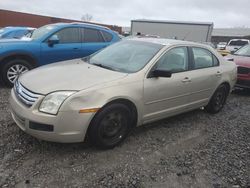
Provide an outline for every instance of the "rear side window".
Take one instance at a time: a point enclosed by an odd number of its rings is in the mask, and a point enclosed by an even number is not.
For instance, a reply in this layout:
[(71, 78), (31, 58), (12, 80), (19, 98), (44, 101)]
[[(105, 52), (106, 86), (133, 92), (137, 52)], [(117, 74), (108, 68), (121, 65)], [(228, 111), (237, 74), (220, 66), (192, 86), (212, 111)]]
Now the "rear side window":
[(15, 34), (15, 31), (10, 31), (12, 32), (9, 32), (3, 35), (2, 37), (5, 38), (13, 38)]
[(105, 42), (99, 30), (87, 28), (84, 28), (83, 37), (83, 41), (87, 43)]
[(103, 31), (101, 31), (101, 32), (103, 36), (105, 41), (108, 42), (112, 42), (110, 41), (114, 38), (113, 37), (110, 33)]
[(201, 48), (192, 48), (194, 57), (194, 69), (196, 69), (212, 67), (214, 63), (213, 62), (213, 57), (212, 53), (205, 49)]
[(213, 55), (213, 65), (215, 66), (219, 66), (219, 61), (217, 57)]
[(59, 43), (80, 43), (79, 30), (78, 28), (66, 28), (64, 29), (63, 29), (54, 34), (55, 36), (56, 34), (59, 40)]
[(15, 36), (15, 38), (20, 38), (29, 32), (26, 30), (19, 30), (21, 31), (16, 31)]

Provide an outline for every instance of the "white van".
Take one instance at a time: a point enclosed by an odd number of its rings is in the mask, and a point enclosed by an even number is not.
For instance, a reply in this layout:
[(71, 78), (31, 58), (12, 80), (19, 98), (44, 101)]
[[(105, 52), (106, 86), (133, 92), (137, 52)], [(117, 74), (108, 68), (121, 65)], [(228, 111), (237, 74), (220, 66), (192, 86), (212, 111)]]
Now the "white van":
[(250, 41), (246, 39), (233, 39), (229, 41), (226, 47), (226, 51), (227, 50), (231, 52), (234, 52), (239, 49), (239, 48), (248, 44), (250, 44)]

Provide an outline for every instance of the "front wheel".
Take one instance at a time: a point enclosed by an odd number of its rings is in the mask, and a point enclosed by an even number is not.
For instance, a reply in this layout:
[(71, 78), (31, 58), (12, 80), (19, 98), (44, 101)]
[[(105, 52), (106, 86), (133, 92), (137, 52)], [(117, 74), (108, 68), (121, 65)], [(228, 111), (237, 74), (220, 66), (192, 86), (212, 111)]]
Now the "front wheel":
[(209, 102), (207, 106), (205, 107), (206, 111), (213, 114), (217, 113), (222, 109), (225, 104), (227, 97), (229, 93), (227, 86), (223, 84), (224, 85), (220, 85), (216, 90)]
[(98, 147), (105, 149), (109, 149), (114, 147), (121, 143), (126, 137), (128, 134), (131, 128), (131, 118), (132, 120), (130, 111), (128, 107), (122, 104), (112, 104), (105, 107), (99, 112), (96, 115), (89, 126), (88, 134), (90, 139), (91, 143)]
[(25, 60), (21, 59), (13, 59), (6, 62), (5, 61), (1, 71), (2, 79), (4, 83), (4, 85), (9, 86), (7, 87), (11, 87), (13, 86), (15, 81), (17, 80), (20, 75), (28, 71), (33, 68), (32, 67), (31, 64)]

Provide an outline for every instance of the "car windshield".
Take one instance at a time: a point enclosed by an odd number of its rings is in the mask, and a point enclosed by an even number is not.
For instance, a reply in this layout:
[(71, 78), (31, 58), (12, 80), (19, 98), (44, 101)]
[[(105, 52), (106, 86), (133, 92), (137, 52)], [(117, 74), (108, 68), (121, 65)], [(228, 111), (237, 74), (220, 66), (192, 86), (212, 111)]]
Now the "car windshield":
[(127, 41), (122, 41), (110, 46), (99, 52), (90, 57), (88, 60), (89, 63), (92, 64), (105, 68), (116, 71), (127, 73), (133, 73), (138, 71), (142, 69), (156, 54), (163, 46), (164, 45), (145, 42), (138, 41), (126, 40)]
[(232, 41), (228, 44), (231, 46), (243, 46), (249, 43), (247, 42), (249, 41), (236, 40), (238, 41)]
[(250, 56), (250, 45), (247, 45), (243, 47), (238, 50), (234, 53), (235, 55), (246, 56)]
[(37, 39), (43, 36), (48, 33), (52, 30), (55, 29), (56, 26), (54, 25), (47, 25), (42, 27), (41, 27), (33, 31), (32, 35), (31, 36), (32, 39)]

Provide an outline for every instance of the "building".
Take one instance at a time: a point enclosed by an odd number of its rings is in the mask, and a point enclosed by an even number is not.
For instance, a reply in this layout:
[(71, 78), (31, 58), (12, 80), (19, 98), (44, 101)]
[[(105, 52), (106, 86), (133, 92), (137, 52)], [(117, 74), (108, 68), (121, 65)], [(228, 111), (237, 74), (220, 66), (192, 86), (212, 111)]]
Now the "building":
[(213, 32), (212, 33), (212, 43), (216, 44), (220, 42), (228, 42), (232, 39), (250, 39), (250, 28), (214, 28)]
[(211, 22), (193, 22), (179, 21), (159, 20), (137, 19), (135, 20), (131, 20), (131, 35), (137, 35), (137, 34), (157, 36), (164, 38), (183, 40), (198, 42), (210, 42), (211, 40), (211, 35), (213, 28), (213, 23)]
[[(47, 16), (31, 14), (27, 13), (17, 12), (13, 11), (5, 10), (0, 9), (0, 29), (1, 27), (12, 26), (22, 26), (33, 27), (37, 28), (47, 24), (49, 24), (61, 22), (65, 22), (67, 23), (74, 22), (91, 23), (89, 22), (83, 22), (79, 20), (75, 20), (60, 18)], [(97, 23), (90, 22), (93, 24), (95, 24), (107, 27), (111, 29), (120, 33), (122, 32), (122, 28), (118, 26), (114, 25), (110, 25)]]

